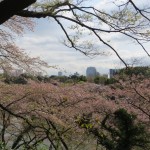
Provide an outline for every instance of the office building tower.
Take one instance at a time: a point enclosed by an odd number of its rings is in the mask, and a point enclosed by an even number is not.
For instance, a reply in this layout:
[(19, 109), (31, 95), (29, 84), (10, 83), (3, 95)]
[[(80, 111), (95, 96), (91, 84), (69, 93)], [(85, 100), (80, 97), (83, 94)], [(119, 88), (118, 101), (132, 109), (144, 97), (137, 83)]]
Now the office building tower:
[(89, 77), (93, 77), (97, 76), (97, 72), (95, 67), (88, 67), (86, 71), (86, 76)]
[(63, 75), (62, 72), (59, 71), (58, 74), (58, 76), (62, 76)]

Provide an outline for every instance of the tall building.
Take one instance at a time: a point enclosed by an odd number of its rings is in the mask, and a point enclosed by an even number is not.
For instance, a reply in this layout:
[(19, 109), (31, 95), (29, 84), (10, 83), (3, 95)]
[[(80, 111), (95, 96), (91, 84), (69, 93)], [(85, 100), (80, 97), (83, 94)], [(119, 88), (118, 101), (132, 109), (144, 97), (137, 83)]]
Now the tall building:
[(86, 76), (89, 77), (93, 77), (97, 76), (97, 72), (95, 67), (88, 67), (86, 71)]
[(63, 73), (59, 71), (58, 74), (58, 76), (62, 76), (63, 74)]

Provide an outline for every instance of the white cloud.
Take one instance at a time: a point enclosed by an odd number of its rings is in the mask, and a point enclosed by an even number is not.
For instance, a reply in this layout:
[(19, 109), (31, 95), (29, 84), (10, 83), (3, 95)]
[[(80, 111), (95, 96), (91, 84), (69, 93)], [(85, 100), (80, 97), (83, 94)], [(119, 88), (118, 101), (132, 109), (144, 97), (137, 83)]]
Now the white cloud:
[[(119, 65), (120, 65), (120, 62), (116, 55), (115, 55), (113, 51), (109, 50), (108, 51), (108, 47), (102, 45), (94, 39), (96, 46), (99, 46), (101, 50), (107, 51), (113, 53), (111, 54), (113, 55), (104, 57), (105, 56), (98, 56), (94, 59), (90, 59), (90, 58), (85, 56), (79, 52), (74, 50), (75, 49), (70, 49), (61, 44), (60, 42), (65, 36), (64, 34), (56, 22), (52, 19), (51, 19), (47, 21), (44, 19), (42, 19), (36, 22), (38, 22), (35, 32), (27, 32), (24, 36), (17, 39), (17, 43), (20, 47), (24, 48), (29, 55), (34, 56), (39, 56), (51, 65), (55, 65), (62, 70), (66, 70), (68, 74), (76, 72), (78, 72), (81, 74), (85, 74), (87, 66), (92, 66), (96, 67), (99, 72), (102, 73), (107, 73), (109, 68), (114, 68)], [(105, 41), (110, 41), (110, 43), (126, 61), (127, 58), (134, 57), (141, 57), (146, 56), (146, 55), (141, 48), (137, 45), (133, 45), (132, 41), (119, 34), (115, 33), (113, 34), (107, 33), (109, 34), (101, 34), (101, 35)], [(109, 4), (113, 1), (106, 0), (102, 0), (98, 2), (100, 3), (95, 3), (95, 6), (97, 6), (97, 8), (104, 8), (108, 10), (112, 9), (114, 7)], [(56, 74), (60, 70), (58, 69), (49, 69), (48, 72), (50, 74)], [(147, 44), (147, 47), (150, 47), (150, 44)]]

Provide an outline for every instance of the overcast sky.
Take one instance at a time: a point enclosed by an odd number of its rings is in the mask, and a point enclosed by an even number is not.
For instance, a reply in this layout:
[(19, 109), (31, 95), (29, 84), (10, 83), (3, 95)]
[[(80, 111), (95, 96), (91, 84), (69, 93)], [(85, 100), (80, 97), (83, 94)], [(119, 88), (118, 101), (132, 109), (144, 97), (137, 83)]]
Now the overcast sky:
[[(105, 50), (108, 54), (108, 56), (98, 56), (92, 59), (73, 49), (69, 49), (60, 42), (66, 37), (62, 31), (55, 21), (51, 19), (49, 20), (44, 19), (40, 19), (36, 21), (37, 23), (36, 28), (35, 26), (34, 32), (26, 32), (23, 37), (19, 37), (16, 42), (20, 47), (24, 48), (29, 55), (34, 56), (39, 56), (44, 60), (51, 66), (56, 66), (57, 70), (52, 68), (46, 70), (49, 75), (57, 75), (58, 71), (62, 71), (64, 75), (68, 75), (77, 72), (81, 74), (85, 75), (86, 69), (87, 67), (91, 66), (96, 67), (97, 71), (101, 74), (106, 73), (108, 73), (109, 69), (112, 68), (117, 68), (121, 67), (119, 59), (116, 56), (112, 51), (105, 49)], [(133, 45), (133, 41), (129, 40), (128, 41), (125, 37), (118, 35), (120, 34), (107, 35), (106, 33), (105, 38), (110, 40), (111, 39), (112, 44), (118, 51), (121, 56), (127, 61), (134, 57), (144, 58), (144, 60), (147, 64), (149, 63), (149, 59), (148, 58), (141, 48), (137, 45)], [(104, 8), (108, 10), (112, 9), (113, 7), (108, 0), (101, 0), (94, 4), (98, 7)], [(150, 47), (150, 44), (147, 44), (147, 47)]]

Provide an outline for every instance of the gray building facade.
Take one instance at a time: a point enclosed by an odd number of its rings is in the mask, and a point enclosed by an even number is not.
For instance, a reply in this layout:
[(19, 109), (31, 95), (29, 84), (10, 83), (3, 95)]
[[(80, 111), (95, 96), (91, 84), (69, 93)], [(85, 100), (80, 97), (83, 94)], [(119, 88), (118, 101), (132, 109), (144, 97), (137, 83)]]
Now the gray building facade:
[(93, 77), (97, 76), (97, 72), (95, 67), (88, 67), (86, 71), (86, 77)]
[(63, 74), (60, 70), (58, 73), (58, 76), (62, 76)]

